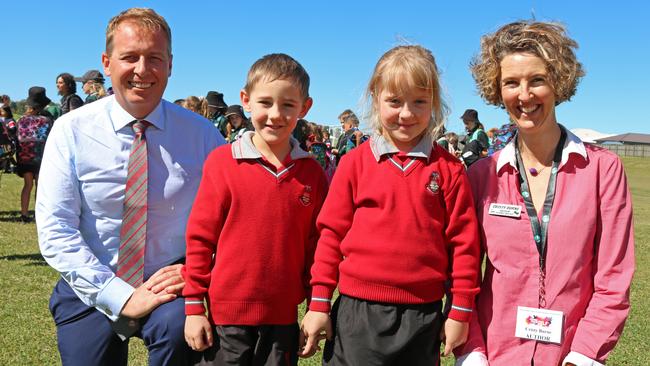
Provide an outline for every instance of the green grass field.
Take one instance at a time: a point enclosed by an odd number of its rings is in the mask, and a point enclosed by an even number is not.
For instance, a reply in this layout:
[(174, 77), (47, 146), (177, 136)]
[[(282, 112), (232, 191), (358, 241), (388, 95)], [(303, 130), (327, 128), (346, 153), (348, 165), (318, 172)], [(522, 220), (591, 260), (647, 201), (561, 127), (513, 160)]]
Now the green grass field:
[[(0, 181), (0, 288), (4, 293), (0, 308), (0, 365), (54, 365), (60, 363), (56, 343), (55, 329), (48, 308), (49, 296), (58, 276), (44, 261), (40, 255), (37, 242), (35, 225), (19, 223), (19, 196), (23, 181), (16, 176), (3, 174)], [(650, 225), (650, 159), (634, 158), (623, 158), (634, 201), (636, 250), (637, 269), (631, 292), (632, 310), (623, 335), (617, 347), (609, 359), (608, 365), (650, 365), (650, 300)], [(141, 341), (131, 340), (130, 365), (146, 365), (146, 353)], [(318, 355), (312, 359), (301, 361), (301, 365), (317, 365), (321, 363)], [(442, 364), (451, 366), (452, 360), (448, 359)]]

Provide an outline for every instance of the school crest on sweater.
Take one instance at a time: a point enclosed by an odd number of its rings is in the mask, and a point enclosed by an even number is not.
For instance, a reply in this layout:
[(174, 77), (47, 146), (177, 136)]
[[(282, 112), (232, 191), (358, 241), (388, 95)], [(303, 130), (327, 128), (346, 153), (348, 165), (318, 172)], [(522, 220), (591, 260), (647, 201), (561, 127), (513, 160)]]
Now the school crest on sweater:
[(305, 185), (303, 191), (303, 192), (299, 197), (300, 202), (305, 206), (309, 206), (311, 203), (311, 193), (312, 189), (310, 185)]
[(426, 189), (432, 193), (434, 195), (438, 193), (440, 185), (440, 176), (438, 172), (435, 171), (431, 173), (429, 181), (427, 185), (426, 184)]

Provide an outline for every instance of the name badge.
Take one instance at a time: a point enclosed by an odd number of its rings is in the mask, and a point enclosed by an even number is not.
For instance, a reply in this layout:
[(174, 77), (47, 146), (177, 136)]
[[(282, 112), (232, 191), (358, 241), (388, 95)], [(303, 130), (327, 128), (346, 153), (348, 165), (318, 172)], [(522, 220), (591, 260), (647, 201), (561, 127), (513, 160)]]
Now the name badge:
[(521, 214), (521, 206), (517, 205), (513, 205), (494, 203), (490, 203), (488, 214), (492, 215), (510, 217), (519, 218)]
[(559, 311), (518, 306), (516, 324), (516, 329), (515, 336), (521, 338), (551, 343), (560, 344), (562, 339), (563, 319), (563, 313)]

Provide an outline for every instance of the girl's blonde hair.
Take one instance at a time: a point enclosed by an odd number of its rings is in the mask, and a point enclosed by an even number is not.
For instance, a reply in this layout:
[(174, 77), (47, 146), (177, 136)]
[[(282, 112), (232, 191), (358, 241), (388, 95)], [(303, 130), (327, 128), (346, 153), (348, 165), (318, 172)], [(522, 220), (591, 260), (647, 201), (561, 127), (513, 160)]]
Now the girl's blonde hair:
[(384, 54), (379, 60), (370, 79), (367, 90), (367, 98), (370, 104), (369, 122), (372, 128), (379, 134), (383, 133), (379, 112), (378, 97), (384, 89), (396, 94), (404, 94), (409, 90), (416, 89), (425, 89), (431, 92), (432, 112), (430, 121), (425, 133), (433, 142), (443, 128), (445, 119), (448, 114), (448, 109), (442, 97), (441, 85), (439, 79), (439, 72), (433, 55), (428, 49), (417, 45), (396, 46)]
[(206, 99), (195, 96), (189, 96), (185, 98), (182, 104), (183, 107), (194, 112), (207, 118), (208, 112), (208, 103)]
[(102, 98), (106, 96), (107, 94), (103, 84), (93, 80), (92, 80), (90, 81), (89, 82), (89, 88), (90, 94), (95, 94), (99, 97), (97, 98)]

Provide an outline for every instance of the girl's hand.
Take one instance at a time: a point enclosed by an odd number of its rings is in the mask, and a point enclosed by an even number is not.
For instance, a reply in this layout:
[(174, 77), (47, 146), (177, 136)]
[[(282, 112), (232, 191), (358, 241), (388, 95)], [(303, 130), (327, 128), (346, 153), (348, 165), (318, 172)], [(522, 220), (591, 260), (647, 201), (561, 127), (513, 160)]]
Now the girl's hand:
[(213, 345), (213, 336), (212, 327), (205, 315), (187, 315), (185, 325), (185, 339), (189, 346), (195, 351), (202, 351), (207, 349)]
[(312, 311), (308, 311), (304, 317), (301, 324), (299, 336), (299, 356), (305, 358), (313, 356), (320, 348), (318, 344), (320, 340), (325, 339), (332, 340), (332, 330), (331, 319), (327, 313)]
[(443, 355), (446, 356), (450, 355), (455, 348), (464, 344), (467, 340), (468, 336), (469, 324), (465, 322), (461, 322), (451, 319), (446, 319), (444, 326), (444, 334), (442, 338), (445, 343), (445, 346)]

